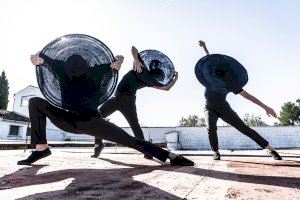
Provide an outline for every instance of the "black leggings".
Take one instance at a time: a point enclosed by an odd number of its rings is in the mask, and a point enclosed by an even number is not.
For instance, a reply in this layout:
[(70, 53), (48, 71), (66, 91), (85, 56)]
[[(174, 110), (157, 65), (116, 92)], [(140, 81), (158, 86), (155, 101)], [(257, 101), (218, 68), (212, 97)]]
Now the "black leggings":
[(223, 101), (225, 102), (216, 106), (212, 106), (206, 105), (205, 110), (205, 118), (207, 126), (210, 144), (213, 151), (218, 151), (219, 147), (218, 148), (217, 126), (217, 122), (218, 118), (220, 118), (237, 129), (239, 131), (249, 137), (253, 140), (262, 148), (266, 148), (268, 145), (268, 141), (267, 141), (254, 130), (247, 126), (231, 108), (227, 101)]
[(136, 138), (131, 136), (122, 129), (114, 124), (107, 121), (101, 118), (97, 113), (93, 114), (69, 112), (65, 110), (56, 107), (52, 105), (48, 102), (42, 98), (34, 97), (29, 100), (29, 112), (31, 124), (31, 143), (34, 147), (37, 144), (47, 144), (46, 133), (46, 116), (56, 126), (64, 131), (69, 132), (76, 134), (85, 134), (89, 135), (121, 144), (130, 147), (139, 151), (143, 153), (148, 153), (160, 160), (165, 162), (168, 157), (169, 152), (149, 142), (142, 140)]
[[(102, 118), (106, 118), (107, 117), (116, 111), (120, 111), (126, 119), (130, 126), (136, 138), (143, 140), (144, 140), (144, 137), (143, 132), (138, 121), (136, 106), (135, 101), (136, 103), (136, 96), (134, 95), (129, 95), (121, 94), (117, 92), (116, 95), (108, 100), (100, 107), (99, 112)], [(102, 139), (100, 138), (95, 138), (95, 144), (103, 144)]]

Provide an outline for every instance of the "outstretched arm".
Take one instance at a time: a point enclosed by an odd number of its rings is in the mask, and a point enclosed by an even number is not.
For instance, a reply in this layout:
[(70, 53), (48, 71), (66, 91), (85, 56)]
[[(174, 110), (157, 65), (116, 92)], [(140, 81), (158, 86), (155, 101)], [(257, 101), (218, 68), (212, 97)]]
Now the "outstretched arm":
[(205, 42), (200, 40), (199, 42), (199, 46), (203, 48), (207, 55), (209, 55), (209, 52), (206, 46)]
[(255, 97), (250, 94), (244, 90), (240, 93), (239, 93), (240, 95), (254, 103), (263, 108), (266, 112), (269, 117), (270, 115), (276, 118), (277, 118), (277, 115), (275, 111), (274, 110), (263, 103)]
[(138, 56), (139, 58), (138, 53), (139, 53), (136, 47), (132, 46), (132, 49), (131, 50), (134, 61), (134, 70), (139, 73), (143, 72), (142, 71), (142, 66), (143, 66), (141, 62), (140, 63)]
[(59, 60), (53, 59), (49, 57), (42, 53), (38, 53), (34, 55), (31, 55), (30, 59), (32, 64), (37, 66), (42, 65), (45, 63), (46, 63), (51, 67), (62, 67), (64, 66), (64, 62)]
[(174, 78), (173, 79), (168, 85), (164, 86), (154, 86), (154, 88), (162, 90), (168, 91), (173, 87), (176, 82), (178, 78), (178, 73), (176, 70), (174, 73)]

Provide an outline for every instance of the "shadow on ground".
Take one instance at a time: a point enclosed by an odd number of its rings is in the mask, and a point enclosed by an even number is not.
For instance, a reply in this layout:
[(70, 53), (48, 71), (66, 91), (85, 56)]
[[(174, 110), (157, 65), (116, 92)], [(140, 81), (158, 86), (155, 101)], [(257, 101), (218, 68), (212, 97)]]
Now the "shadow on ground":
[(169, 193), (141, 182), (133, 180), (133, 176), (135, 175), (149, 172), (153, 170), (172, 170), (173, 167), (166, 165), (151, 167), (141, 165), (134, 168), (102, 169), (73, 169), (61, 170), (40, 174), (36, 173), (46, 165), (33, 165), (30, 167), (23, 168), (16, 172), (5, 176), (0, 179), (1, 186), (0, 187), (0, 191), (4, 189), (9, 189), (21, 187), (51, 183), (61, 181), (69, 178), (73, 178), (72, 183), (67, 186), (64, 190), (54, 191), (31, 195), (20, 199), (87, 199), (91, 198), (104, 199), (126, 199), (134, 196), (134, 199), (162, 199), (179, 200), (180, 198)]
[[(174, 171), (182, 167), (176, 167), (168, 165), (155, 166), (128, 164), (113, 160), (101, 158), (101, 160), (109, 162), (115, 165), (120, 165), (128, 168), (106, 169), (71, 169), (54, 171), (41, 174), (36, 173), (47, 165), (34, 165), (30, 167), (23, 168), (11, 174), (6, 175), (0, 179), (0, 190), (17, 188), (19, 187), (37, 185), (51, 183), (60, 181), (73, 177), (73, 181), (63, 190), (41, 193), (28, 196), (20, 199), (79, 199), (86, 198), (109, 199), (125, 199), (134, 197), (134, 199), (169, 199), (176, 200), (181, 198), (155, 187), (149, 185), (145, 183), (134, 180), (133, 176), (141, 174), (149, 173), (155, 170)], [(239, 182), (267, 185), (278, 186), (289, 188), (300, 188), (300, 178), (294, 177), (266, 176), (227, 172), (208, 169), (203, 169), (195, 167), (187, 167), (184, 173), (217, 179), (227, 180)], [(300, 167), (299, 162), (295, 161), (288, 161), (288, 164), (278, 163), (275, 165), (293, 167)], [(237, 162), (245, 165), (249, 164), (266, 165), (271, 164), (240, 161), (227, 160), (232, 163)]]

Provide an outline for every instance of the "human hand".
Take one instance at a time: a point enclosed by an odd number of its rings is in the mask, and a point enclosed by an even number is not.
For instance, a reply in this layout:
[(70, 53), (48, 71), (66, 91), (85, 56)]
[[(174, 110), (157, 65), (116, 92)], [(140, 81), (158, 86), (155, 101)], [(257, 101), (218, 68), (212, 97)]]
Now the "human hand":
[(139, 73), (143, 72), (142, 71), (142, 65), (143, 67), (142, 63), (138, 60), (134, 60), (133, 65), (134, 63), (134, 70)]
[(277, 118), (277, 114), (276, 113), (272, 108), (268, 107), (266, 107), (265, 110), (268, 116), (270, 117), (270, 115), (274, 117), (275, 118)]
[(124, 57), (121, 55), (117, 55), (115, 58), (116, 62), (115, 60), (110, 66), (112, 69), (117, 70), (119, 71), (124, 60)]
[(45, 62), (44, 61), (41, 57), (40, 58), (38, 54), (34, 54), (36, 55), (31, 55), (30, 59), (32, 64), (38, 66), (36, 65), (41, 65)]
[(117, 55), (116, 57), (115, 55), (115, 60), (121, 62), (121, 65), (123, 63), (124, 59), (125, 58), (121, 55)]
[(200, 40), (198, 43), (200, 47), (205, 47), (206, 46), (205, 42)]
[(176, 71), (174, 71), (174, 78), (177, 79), (178, 79), (178, 72)]

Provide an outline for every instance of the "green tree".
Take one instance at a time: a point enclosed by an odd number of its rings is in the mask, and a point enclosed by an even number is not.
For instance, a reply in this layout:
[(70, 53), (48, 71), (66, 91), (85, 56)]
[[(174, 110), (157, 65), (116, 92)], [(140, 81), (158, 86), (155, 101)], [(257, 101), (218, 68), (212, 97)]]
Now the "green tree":
[(300, 125), (300, 99), (298, 99), (297, 98), (296, 103), (290, 102), (285, 103), (281, 108), (279, 119), (281, 127), (282, 126), (289, 126)]
[(6, 110), (8, 105), (9, 86), (9, 85), (6, 75), (4, 71), (2, 71), (2, 73), (0, 77), (0, 109), (2, 109)]
[(246, 113), (243, 119), (244, 123), (248, 126), (267, 126), (267, 123), (263, 122), (261, 118), (261, 116), (255, 116), (253, 113), (250, 117), (250, 114)]
[(192, 127), (196, 126), (201, 127), (205, 126), (205, 122), (204, 118), (201, 118), (196, 115), (190, 115), (186, 118), (182, 117), (182, 118), (179, 123), (179, 126), (186, 127)]

